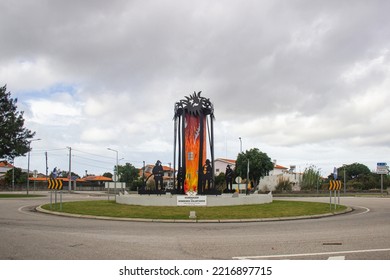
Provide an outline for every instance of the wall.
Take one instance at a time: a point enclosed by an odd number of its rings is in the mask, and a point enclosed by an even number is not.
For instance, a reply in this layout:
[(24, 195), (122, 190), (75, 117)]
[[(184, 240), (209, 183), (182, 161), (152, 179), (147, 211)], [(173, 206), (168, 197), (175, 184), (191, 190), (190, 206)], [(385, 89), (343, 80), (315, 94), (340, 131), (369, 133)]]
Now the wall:
[[(207, 196), (207, 206), (218, 206), (241, 205), (258, 204), (271, 203), (273, 200), (272, 192), (268, 194), (252, 194), (248, 195), (242, 194), (226, 194), (215, 196)], [(120, 195), (116, 196), (116, 202), (120, 204), (138, 205), (149, 206), (177, 206), (177, 197), (169, 194), (165, 195), (158, 196), (156, 195)]]
[(300, 189), (300, 183), (302, 180), (302, 175), (303, 174), (286, 172), (281, 174), (275, 175), (266, 176), (260, 180), (259, 187), (257, 187), (261, 190), (275, 191), (273, 190), (275, 190), (278, 183), (281, 179), (285, 180), (289, 179), (288, 180), (293, 183), (292, 191), (299, 191)]

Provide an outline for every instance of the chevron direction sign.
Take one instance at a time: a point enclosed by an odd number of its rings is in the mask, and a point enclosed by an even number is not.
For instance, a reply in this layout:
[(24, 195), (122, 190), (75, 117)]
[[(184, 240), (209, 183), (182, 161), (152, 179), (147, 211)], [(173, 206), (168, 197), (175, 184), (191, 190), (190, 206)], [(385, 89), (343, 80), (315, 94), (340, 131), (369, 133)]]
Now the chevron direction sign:
[(62, 190), (63, 186), (63, 184), (62, 180), (58, 179), (48, 179), (48, 189)]
[(330, 180), (329, 183), (329, 189), (330, 191), (334, 190), (332, 191), (340, 190), (342, 185), (341, 181), (339, 180)]

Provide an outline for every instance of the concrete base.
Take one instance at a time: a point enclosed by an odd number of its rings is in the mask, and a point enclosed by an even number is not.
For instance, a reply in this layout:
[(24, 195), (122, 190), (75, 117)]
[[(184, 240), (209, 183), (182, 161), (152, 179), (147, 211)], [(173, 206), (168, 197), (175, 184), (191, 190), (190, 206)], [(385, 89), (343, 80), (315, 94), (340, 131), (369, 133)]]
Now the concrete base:
[[(261, 204), (270, 203), (274, 200), (271, 192), (267, 194), (250, 194), (248, 195), (235, 193), (233, 194), (211, 195), (207, 196), (207, 206), (223, 206), (240, 205)], [(120, 204), (136, 205), (149, 206), (177, 206), (177, 197), (168, 193), (164, 195), (150, 195), (124, 194), (126, 195), (121, 194), (116, 197), (116, 202)]]

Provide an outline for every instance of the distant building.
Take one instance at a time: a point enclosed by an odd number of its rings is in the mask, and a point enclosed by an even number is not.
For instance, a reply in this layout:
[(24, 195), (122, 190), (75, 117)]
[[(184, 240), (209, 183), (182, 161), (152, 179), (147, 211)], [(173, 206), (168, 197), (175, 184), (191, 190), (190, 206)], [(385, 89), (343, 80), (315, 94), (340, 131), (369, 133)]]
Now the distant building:
[[(174, 170), (173, 168), (166, 166), (162, 165), (164, 173), (163, 176), (163, 183), (168, 182), (171, 180), (173, 180)], [(146, 180), (152, 173), (153, 167), (156, 165), (146, 165), (145, 168), (145, 173), (144, 175)], [(139, 175), (142, 179), (143, 173), (143, 171), (141, 167)]]
[(8, 171), (13, 169), (14, 167), (14, 166), (6, 161), (0, 161), (0, 178), (4, 177), (5, 175)]
[(275, 176), (279, 175), (284, 174), (287, 172), (288, 172), (288, 168), (277, 164), (276, 165), (276, 161), (274, 161), (274, 169), (269, 172), (269, 176)]
[(270, 171), (268, 176), (261, 178), (258, 187), (258, 189), (266, 191), (274, 191), (279, 183), (279, 182), (283, 181), (287, 181), (291, 182), (293, 191), (300, 191), (300, 184), (302, 180), (302, 174), (295, 171), (296, 167), (292, 164), (289, 168), (276, 164), (276, 161), (274, 161), (274, 170)]
[[(285, 167), (281, 165), (278, 165), (274, 160), (274, 168), (270, 171), (268, 176), (261, 178), (257, 189), (263, 190), (274, 191), (281, 180), (289, 180), (292, 184), (292, 190), (296, 191), (300, 189), (300, 183), (302, 180), (302, 174), (295, 172), (295, 166), (291, 165), (290, 168)], [(218, 158), (214, 160), (215, 174), (217, 177), (221, 172), (225, 173), (226, 168), (229, 163), (230, 167), (234, 170), (236, 162), (235, 160), (222, 158)]]
[(221, 172), (225, 173), (227, 165), (230, 165), (231, 169), (233, 169), (234, 171), (235, 167), (236, 161), (231, 159), (219, 158), (215, 159), (214, 161), (215, 175), (218, 176)]

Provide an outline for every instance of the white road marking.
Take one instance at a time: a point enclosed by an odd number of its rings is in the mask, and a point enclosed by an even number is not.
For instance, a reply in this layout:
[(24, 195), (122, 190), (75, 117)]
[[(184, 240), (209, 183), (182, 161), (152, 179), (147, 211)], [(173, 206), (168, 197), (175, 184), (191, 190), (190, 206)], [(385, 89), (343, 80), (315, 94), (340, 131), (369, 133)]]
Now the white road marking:
[(246, 260), (249, 259), (262, 259), (279, 258), (283, 258), (302, 257), (313, 256), (332, 255), (345, 254), (360, 253), (379, 252), (383, 252), (390, 251), (390, 248), (385, 248), (383, 249), (374, 249), (360, 250), (332, 252), (309, 253), (297, 254), (274, 255), (256, 256), (251, 256), (233, 257), (232, 259)]
[(21, 212), (25, 213), (25, 210), (22, 209), (28, 207), (31, 205), (25, 205), (23, 206), (22, 206), (18, 208), (18, 212)]
[(331, 256), (333, 257), (329, 257), (328, 260), (345, 260), (345, 256)]
[(36, 213), (33, 213), (29, 211), (24, 209), (24, 208), (31, 207), (31, 205), (24, 205), (26, 206), (22, 206), (18, 208), (18, 212), (21, 213), (28, 215), (36, 215)]
[(356, 215), (366, 214), (366, 213), (370, 212), (370, 209), (366, 207), (360, 206), (353, 206), (356, 207), (365, 209), (365, 211), (361, 213), (355, 214)]

